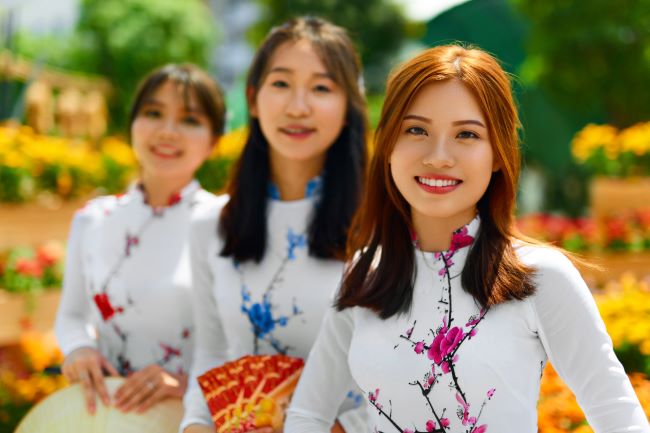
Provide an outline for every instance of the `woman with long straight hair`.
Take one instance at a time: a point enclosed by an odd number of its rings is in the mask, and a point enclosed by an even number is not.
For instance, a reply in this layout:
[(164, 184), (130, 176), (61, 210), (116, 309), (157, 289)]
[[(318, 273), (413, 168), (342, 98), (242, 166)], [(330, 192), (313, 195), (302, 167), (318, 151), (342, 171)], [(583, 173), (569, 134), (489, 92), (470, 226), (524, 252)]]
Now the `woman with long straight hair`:
[[(366, 112), (361, 80), (360, 64), (352, 43), (344, 30), (322, 19), (307, 17), (295, 19), (273, 29), (259, 48), (249, 71), (246, 88), (249, 107), (249, 134), (241, 156), (234, 168), (227, 192), (220, 204), (207, 210), (193, 224), (191, 240), (196, 299), (197, 348), (193, 372), (198, 375), (231, 359), (250, 354), (282, 354), (306, 358), (314, 341), (324, 314), (331, 304), (342, 275), (348, 228), (361, 197), (366, 160)], [(211, 431), (212, 421), (199, 387), (193, 379), (185, 400), (186, 414), (183, 423), (186, 432)], [(353, 432), (359, 422), (354, 410), (341, 414), (337, 426)], [(349, 400), (346, 408), (359, 404), (362, 396), (352, 387), (343, 391), (342, 400)]]
[(548, 359), (573, 391), (595, 432), (649, 432), (650, 427), (620, 362), (616, 359), (611, 342), (591, 294), (575, 267), (561, 250), (535, 243), (516, 232), (514, 214), (520, 160), (517, 112), (508, 77), (495, 59), (484, 51), (452, 45), (428, 49), (396, 69), (389, 79), (365, 196), (352, 225), (348, 251), (350, 261), (334, 308), (328, 313), (294, 395), (285, 428), (286, 433), (326, 432), (331, 424), (343, 389), (356, 381), (369, 402), (369, 431), (396, 432), (537, 433), (537, 407), (541, 374)]
[[(217, 84), (206, 72), (191, 64), (169, 64), (153, 71), (143, 80), (134, 98), (129, 123), (132, 146), (140, 169), (139, 179), (124, 194), (94, 198), (75, 214), (69, 237), (62, 296), (56, 320), (56, 335), (65, 357), (62, 370), (69, 382), (81, 382), (89, 412), (95, 413), (97, 398), (124, 411), (144, 411), (159, 401), (169, 398), (181, 399), (185, 392), (193, 351), (194, 334), (191, 295), (192, 285), (187, 242), (191, 218), (201, 207), (217, 201), (217, 197), (202, 189), (194, 177), (196, 171), (209, 155), (223, 132), (225, 117), (224, 98)], [(111, 399), (104, 384), (103, 374), (125, 376), (126, 380)]]

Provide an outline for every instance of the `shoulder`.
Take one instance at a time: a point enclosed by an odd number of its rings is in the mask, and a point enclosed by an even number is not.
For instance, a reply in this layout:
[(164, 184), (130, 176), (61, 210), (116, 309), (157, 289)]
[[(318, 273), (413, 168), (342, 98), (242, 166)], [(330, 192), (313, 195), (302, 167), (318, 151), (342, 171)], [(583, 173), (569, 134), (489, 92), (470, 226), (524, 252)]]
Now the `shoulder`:
[(224, 207), (229, 199), (229, 195), (215, 195), (206, 191), (200, 190), (197, 194), (194, 207), (193, 206), (191, 221), (193, 226), (198, 225), (210, 224), (217, 221)]
[(229, 195), (222, 195), (216, 196), (207, 192), (211, 197), (206, 196), (203, 200), (199, 200), (193, 210), (190, 223), (190, 239), (193, 244), (203, 244), (217, 239), (217, 232), (218, 222), (222, 211), (229, 199)]
[(549, 276), (559, 276), (564, 275), (568, 277), (573, 277), (580, 274), (567, 255), (558, 249), (547, 246), (533, 245), (525, 245), (514, 246), (520, 260), (525, 264), (533, 268), (538, 276), (548, 275)]
[(75, 211), (74, 218), (75, 221), (82, 221), (87, 222), (101, 218), (110, 214), (118, 207), (121, 196), (117, 195), (112, 195), (108, 196), (101, 196), (89, 200), (80, 208)]
[(530, 245), (515, 247), (521, 261), (527, 265), (533, 268), (536, 291), (534, 298), (538, 300), (554, 298), (558, 301), (563, 301), (592, 298), (590, 291), (579, 272), (567, 255), (560, 250), (550, 247)]

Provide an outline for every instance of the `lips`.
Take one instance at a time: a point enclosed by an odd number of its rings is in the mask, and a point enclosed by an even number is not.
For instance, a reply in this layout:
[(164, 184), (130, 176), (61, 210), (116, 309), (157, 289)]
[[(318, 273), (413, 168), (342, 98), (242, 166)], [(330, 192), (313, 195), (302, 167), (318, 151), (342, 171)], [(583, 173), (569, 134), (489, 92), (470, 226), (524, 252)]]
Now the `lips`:
[(163, 158), (169, 159), (173, 158), (177, 158), (181, 156), (182, 152), (181, 150), (175, 147), (167, 145), (155, 145), (150, 147), (151, 152), (157, 156)]
[(415, 179), (418, 185), (427, 192), (437, 194), (445, 194), (455, 190), (457, 188), (462, 184), (461, 180), (456, 178), (445, 176), (416, 176)]
[(305, 138), (316, 132), (315, 128), (299, 125), (289, 125), (284, 127), (280, 127), (279, 130), (282, 133), (292, 138)]

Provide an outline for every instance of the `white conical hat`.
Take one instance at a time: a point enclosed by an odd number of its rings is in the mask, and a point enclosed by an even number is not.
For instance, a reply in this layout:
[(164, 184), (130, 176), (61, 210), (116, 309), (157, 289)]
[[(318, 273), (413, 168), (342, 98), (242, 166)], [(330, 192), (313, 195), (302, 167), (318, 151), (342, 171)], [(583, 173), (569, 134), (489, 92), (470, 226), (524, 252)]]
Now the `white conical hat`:
[[(146, 432), (169, 433), (177, 433), (183, 414), (183, 406), (181, 399), (169, 399), (161, 402), (141, 414), (133, 412), (125, 413), (111, 406), (104, 406), (100, 401), (94, 415), (90, 415), (87, 410), (82, 390), (80, 384), (75, 384), (52, 394), (35, 406), (22, 420), (15, 433), (72, 433), (76, 432), (91, 433), (141, 433)], [(109, 395), (113, 394), (125, 380), (121, 378), (106, 378), (105, 382)]]

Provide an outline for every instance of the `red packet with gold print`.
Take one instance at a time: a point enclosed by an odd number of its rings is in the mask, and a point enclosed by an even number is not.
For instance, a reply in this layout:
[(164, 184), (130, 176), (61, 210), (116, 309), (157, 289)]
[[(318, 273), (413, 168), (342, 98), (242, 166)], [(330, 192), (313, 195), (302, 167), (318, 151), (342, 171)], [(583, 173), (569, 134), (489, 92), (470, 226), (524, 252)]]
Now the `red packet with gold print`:
[(301, 373), (305, 362), (301, 359), (282, 355), (251, 355), (232, 361), (210, 370), (198, 377), (198, 381), (206, 400), (218, 433), (244, 433), (259, 428), (269, 426), (276, 430), (280, 430), (284, 420), (284, 414)]

